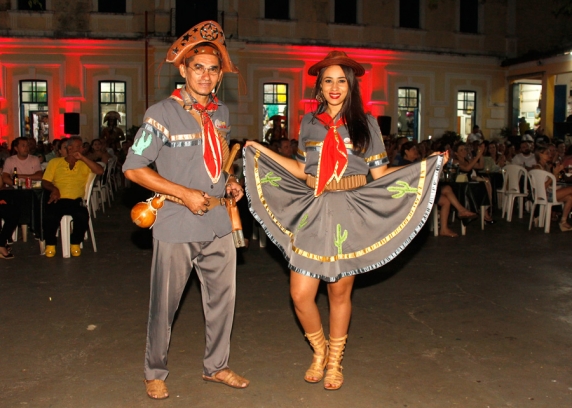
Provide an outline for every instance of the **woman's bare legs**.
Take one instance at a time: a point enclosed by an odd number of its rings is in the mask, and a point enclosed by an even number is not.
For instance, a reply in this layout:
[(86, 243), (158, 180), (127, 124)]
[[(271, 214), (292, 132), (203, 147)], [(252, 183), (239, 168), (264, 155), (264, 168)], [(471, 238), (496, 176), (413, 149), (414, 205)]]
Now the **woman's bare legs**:
[(489, 179), (485, 180), (485, 184), (489, 200), (489, 202), (491, 205), (487, 207), (487, 209), (485, 213), (485, 221), (490, 221), (492, 220), (492, 216), (491, 212), (493, 200), (492, 202), (492, 187)]
[[(290, 292), (294, 305), (296, 314), (302, 326), (306, 333), (313, 333), (319, 331), (322, 325), (318, 308), (315, 300), (317, 293), (319, 284), (319, 280), (291, 271), (290, 282)], [(329, 283), (327, 287), (330, 307), (330, 333), (332, 337), (341, 337), (346, 335), (347, 333), (351, 316), (351, 295), (355, 276), (345, 277), (334, 283)]]
[(303, 328), (306, 333), (314, 333), (320, 330), (322, 325), (318, 308), (315, 301), (320, 281), (316, 279), (291, 271), (290, 278), (290, 292), (294, 305), (296, 314)]
[(449, 216), (451, 203), (449, 199), (445, 195), (441, 194), (438, 203), (439, 208), (440, 206), (440, 219), (441, 223), (439, 233), (440, 236), (457, 237), (458, 235), (448, 228), (448, 224), (447, 226)]
[[(451, 187), (447, 185), (441, 186), (441, 196), (445, 196), (446, 198), (454, 208), (458, 211), (458, 215), (461, 217), (471, 216), (472, 215), (477, 215), (472, 212), (464, 207), (458, 200), (453, 191)], [(439, 205), (441, 205), (441, 201), (439, 201)]]
[(334, 283), (329, 283), (327, 287), (330, 307), (330, 337), (338, 338), (347, 335), (352, 310), (351, 299), (351, 295), (355, 276), (347, 276)]

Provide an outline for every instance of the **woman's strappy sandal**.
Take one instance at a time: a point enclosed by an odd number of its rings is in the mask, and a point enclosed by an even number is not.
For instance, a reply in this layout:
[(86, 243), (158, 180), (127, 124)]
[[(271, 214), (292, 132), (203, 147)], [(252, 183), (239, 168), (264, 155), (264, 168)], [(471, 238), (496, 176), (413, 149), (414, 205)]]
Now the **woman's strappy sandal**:
[(347, 335), (340, 338), (334, 338), (330, 337), (329, 344), (329, 357), (327, 363), (327, 372), (324, 381), (324, 388), (327, 390), (338, 390), (343, 385), (343, 378), (341, 362), (342, 361), (347, 338)]
[(314, 351), (312, 363), (310, 367), (306, 372), (304, 378), (306, 382), (313, 383), (317, 383), (321, 381), (324, 375), (324, 371), (328, 358), (328, 345), (322, 327), (318, 332), (312, 333), (306, 333), (305, 336), (309, 341)]

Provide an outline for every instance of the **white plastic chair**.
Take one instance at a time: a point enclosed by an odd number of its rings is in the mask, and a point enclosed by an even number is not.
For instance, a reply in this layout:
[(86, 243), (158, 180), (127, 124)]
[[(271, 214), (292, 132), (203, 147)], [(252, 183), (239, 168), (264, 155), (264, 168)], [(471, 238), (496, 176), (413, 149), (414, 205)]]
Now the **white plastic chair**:
[[(531, 230), (536, 206), (539, 206), (539, 227), (544, 227), (544, 233), (550, 233), (550, 227), (552, 207), (563, 205), (563, 203), (556, 201), (556, 179), (554, 175), (546, 171), (538, 169), (528, 171), (528, 178), (530, 182), (533, 201), (530, 215), (529, 230)], [(551, 179), (551, 186), (552, 192), (551, 196), (548, 195), (545, 183), (547, 179)]]
[(507, 184), (508, 178), (507, 180), (506, 172), (505, 168), (501, 168), (501, 173), (503, 177), (503, 183), (502, 187), (496, 190), (497, 196), (497, 204), (499, 209), (501, 209), (504, 207), (504, 203), (505, 195)]
[[(70, 258), (70, 246), (71, 248), (70, 240), (73, 218), (69, 215), (64, 215), (61, 220), (60, 225), (60, 232), (62, 247), (62, 254), (64, 258)], [(83, 199), (83, 204), (88, 210), (88, 223), (94, 252), (97, 252), (97, 248), (94, 233), (93, 226), (89, 209), (89, 205), (96, 177), (96, 173), (90, 173), (86, 185), (85, 193)]]
[[(503, 204), (502, 217), (507, 213), (507, 221), (511, 223), (514, 204), (514, 201), (517, 197), (519, 206), (519, 218), (523, 218), (524, 198), (528, 196), (527, 176), (528, 172), (524, 167), (517, 165), (508, 165), (504, 168), (506, 172), (505, 177), (507, 178), (506, 187), (504, 194)], [(521, 179), (522, 181), (522, 187), (521, 184)]]
[[(93, 188), (93, 193), (91, 202), (93, 214), (96, 219), (96, 211), (101, 207), (103, 213), (105, 213), (106, 192), (104, 187), (102, 187), (102, 183), (103, 175), (96, 178)], [(104, 170), (104, 175), (107, 165), (102, 162), (97, 162)]]
[(101, 181), (103, 182), (102, 187), (105, 189), (105, 193), (109, 207), (111, 207), (111, 200), (114, 200), (114, 195), (113, 182), (115, 170), (117, 159), (116, 157), (111, 157), (108, 162), (106, 175), (105, 180)]

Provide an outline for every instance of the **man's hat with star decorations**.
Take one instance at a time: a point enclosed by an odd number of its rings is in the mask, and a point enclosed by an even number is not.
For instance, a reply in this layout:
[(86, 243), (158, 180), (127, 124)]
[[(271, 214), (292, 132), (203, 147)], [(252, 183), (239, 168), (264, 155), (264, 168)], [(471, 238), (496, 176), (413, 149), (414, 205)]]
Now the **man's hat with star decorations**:
[(166, 62), (171, 63), (178, 68), (180, 64), (184, 63), (184, 59), (199, 54), (209, 54), (217, 56), (221, 61), (221, 66), (222, 72), (226, 72), (239, 73), (238, 69), (232, 62), (227, 50), (223, 31), (219, 24), (214, 21), (204, 21), (191, 28), (174, 43), (167, 52)]

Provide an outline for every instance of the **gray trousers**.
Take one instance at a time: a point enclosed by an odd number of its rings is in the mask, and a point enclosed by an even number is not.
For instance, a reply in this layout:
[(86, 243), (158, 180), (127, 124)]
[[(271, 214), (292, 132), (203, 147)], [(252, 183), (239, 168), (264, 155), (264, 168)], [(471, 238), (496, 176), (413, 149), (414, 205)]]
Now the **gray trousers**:
[(150, 308), (149, 313), (144, 375), (147, 380), (158, 379), (165, 380), (168, 375), (167, 364), (167, 356), (170, 340), (172, 323), (183, 292), (194, 266), (201, 284), (201, 291), (205, 322), (206, 345), (203, 364), (205, 374), (210, 376), (216, 372), (227, 367), (230, 349), (230, 339), (234, 315), (235, 300), (236, 252), (231, 234), (210, 242), (170, 243), (154, 240), (154, 246), (151, 273)]

